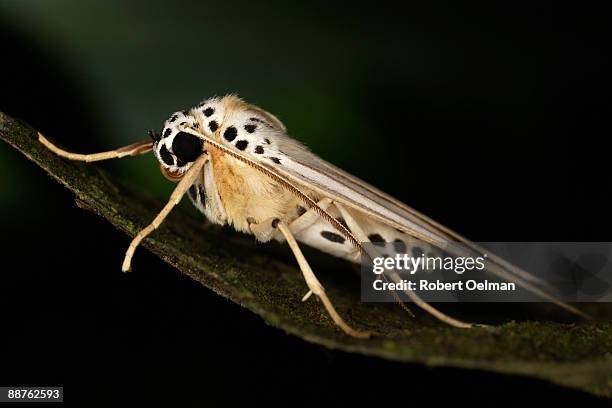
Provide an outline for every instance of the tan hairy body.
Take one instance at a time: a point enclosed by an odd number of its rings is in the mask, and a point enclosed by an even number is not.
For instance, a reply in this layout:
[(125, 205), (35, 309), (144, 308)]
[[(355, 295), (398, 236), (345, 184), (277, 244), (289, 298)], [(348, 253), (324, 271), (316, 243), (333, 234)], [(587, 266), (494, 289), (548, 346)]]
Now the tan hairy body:
[(249, 221), (258, 223), (268, 219), (277, 218), (286, 222), (292, 222), (297, 216), (296, 209), (300, 203), (297, 198), (273, 180), (259, 177), (256, 171), (221, 152), (211, 149), (210, 155), (218, 192), (228, 218), (228, 223), (241, 232), (250, 233)]

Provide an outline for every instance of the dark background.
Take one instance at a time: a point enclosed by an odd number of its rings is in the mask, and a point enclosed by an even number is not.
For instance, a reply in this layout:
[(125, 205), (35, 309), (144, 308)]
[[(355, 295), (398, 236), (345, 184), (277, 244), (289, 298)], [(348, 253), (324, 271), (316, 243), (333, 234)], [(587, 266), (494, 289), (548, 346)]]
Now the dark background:
[[(565, 8), (552, 3), (460, 6), (447, 4), (396, 8), (380, 2), (348, 3), (331, 7), (325, 2), (154, 2), (0, 1), (0, 110), (28, 122), (73, 151), (94, 152), (144, 139), (147, 129), (158, 129), (170, 112), (191, 106), (212, 95), (234, 92), (278, 115), (294, 136), (328, 159), (475, 241), (609, 241), (610, 81), (608, 18), (604, 10)], [(417, 404), (447, 398), (456, 401), (518, 401), (536, 397), (565, 402), (599, 402), (593, 397), (538, 381), (461, 370), (424, 368), (326, 350), (266, 326), (261, 319), (192, 282), (144, 250), (137, 253), (134, 273), (123, 275), (119, 267), (129, 239), (101, 220), (76, 208), (72, 196), (17, 153), (2, 144), (0, 151), (3, 268), (0, 277), (0, 319), (3, 323), (0, 375), (2, 385), (64, 385), (68, 401), (174, 398), (181, 401), (262, 402), (305, 404), (357, 402)], [(159, 173), (152, 156), (101, 164), (129, 184), (137, 184), (162, 199), (173, 188)], [(507, 319), (527, 318), (518, 311)]]

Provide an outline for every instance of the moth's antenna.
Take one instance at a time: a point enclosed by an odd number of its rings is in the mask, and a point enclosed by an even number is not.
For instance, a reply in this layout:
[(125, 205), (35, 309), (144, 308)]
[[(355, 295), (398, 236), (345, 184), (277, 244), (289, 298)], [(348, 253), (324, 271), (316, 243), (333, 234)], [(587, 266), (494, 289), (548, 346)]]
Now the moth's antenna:
[(149, 129), (148, 134), (154, 142), (159, 142), (161, 139), (161, 133), (157, 131), (151, 130), (150, 131)]

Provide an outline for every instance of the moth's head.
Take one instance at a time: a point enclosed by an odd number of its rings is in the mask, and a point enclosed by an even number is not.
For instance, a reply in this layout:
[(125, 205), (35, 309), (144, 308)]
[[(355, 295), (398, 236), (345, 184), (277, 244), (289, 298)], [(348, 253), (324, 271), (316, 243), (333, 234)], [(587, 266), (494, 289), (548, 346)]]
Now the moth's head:
[(161, 134), (150, 130), (149, 135), (154, 139), (153, 151), (160, 164), (160, 170), (165, 177), (172, 181), (179, 181), (195, 160), (204, 153), (203, 144), (202, 140), (192, 134), (182, 131), (186, 128), (198, 129), (198, 123), (195, 118), (186, 111), (173, 113), (165, 122)]

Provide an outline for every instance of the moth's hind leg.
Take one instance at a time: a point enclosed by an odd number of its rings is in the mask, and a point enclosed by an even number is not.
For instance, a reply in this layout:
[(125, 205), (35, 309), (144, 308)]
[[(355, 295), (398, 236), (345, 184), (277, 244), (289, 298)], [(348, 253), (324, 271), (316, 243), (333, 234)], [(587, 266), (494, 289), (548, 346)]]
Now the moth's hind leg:
[[(406, 290), (405, 293), (416, 305), (441, 321), (454, 327), (461, 328), (470, 328), (476, 326), (484, 326), (482, 325), (476, 325), (453, 318), (445, 314), (421, 299), (414, 291)], [(334, 204), (340, 212), (348, 225), (350, 230), (357, 238), (360, 242), (369, 242), (369, 239), (357, 222), (345, 208), (341, 204), (334, 202)], [(399, 275), (394, 270), (390, 274), (391, 279), (396, 282), (400, 281)], [(380, 256), (380, 254), (368, 254), (371, 256)]]
[(40, 143), (59, 156), (71, 160), (88, 162), (92, 162), (124, 157), (129, 156), (135, 156), (147, 153), (152, 150), (153, 142), (149, 141), (145, 141), (139, 142), (113, 150), (109, 151), (91, 154), (80, 154), (66, 151), (53, 144), (40, 133), (38, 133), (38, 139)]
[(324, 288), (319, 281), (310, 267), (302, 252), (289, 227), (277, 219), (263, 222), (260, 226), (269, 225), (273, 228), (278, 230), (283, 234), (299, 265), (309, 290), (305, 300), (310, 293), (314, 294), (320, 298), (329, 315), (337, 326), (350, 336), (358, 338), (368, 338), (372, 336), (372, 332), (356, 330), (349, 326), (336, 311), (331, 301), (326, 294)]

